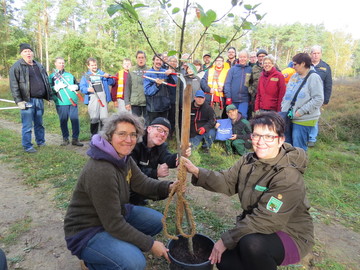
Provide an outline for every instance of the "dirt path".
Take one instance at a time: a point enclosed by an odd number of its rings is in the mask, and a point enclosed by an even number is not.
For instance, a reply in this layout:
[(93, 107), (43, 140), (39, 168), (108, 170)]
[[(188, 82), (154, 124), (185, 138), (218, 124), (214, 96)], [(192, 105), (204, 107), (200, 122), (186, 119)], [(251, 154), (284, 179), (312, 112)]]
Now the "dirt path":
[[(31, 225), (29, 231), (22, 234), (15, 244), (5, 249), (8, 259), (17, 259), (22, 260), (12, 265), (9, 269), (40, 270), (76, 270), (80, 269), (79, 261), (66, 249), (62, 227), (63, 223), (64, 211), (60, 210), (53, 205), (53, 189), (43, 185), (37, 188), (29, 187), (23, 184), (21, 175), (8, 164), (0, 163), (0, 203), (1, 207), (0, 216), (0, 238), (14, 222), (31, 218)], [(313, 258), (318, 256), (331, 258), (339, 263), (346, 264), (348, 270), (359, 269), (360, 261), (360, 235), (338, 224), (325, 225), (321, 223), (315, 223), (315, 233), (317, 241), (321, 246), (321, 251), (314, 251)], [(223, 216), (234, 216), (231, 199), (221, 195), (215, 195), (199, 188), (189, 187), (189, 197), (196, 198), (195, 202)], [(0, 128), (7, 128), (20, 133), (20, 125), (0, 119)], [(46, 134), (46, 143), (58, 145), (61, 143), (61, 135)], [(87, 142), (84, 147), (69, 147), (84, 155), (88, 147)], [(322, 269), (320, 268), (308, 268), (312, 269)]]

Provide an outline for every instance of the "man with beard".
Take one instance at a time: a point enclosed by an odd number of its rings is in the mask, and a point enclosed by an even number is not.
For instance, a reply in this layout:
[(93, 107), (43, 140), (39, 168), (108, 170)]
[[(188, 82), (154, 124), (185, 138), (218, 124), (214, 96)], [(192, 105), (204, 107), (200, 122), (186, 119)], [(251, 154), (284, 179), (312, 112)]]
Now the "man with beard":
[(158, 54), (153, 56), (153, 67), (146, 72), (146, 77), (143, 82), (145, 95), (146, 99), (146, 108), (148, 115), (150, 124), (155, 118), (160, 117), (168, 118), (168, 112), (170, 108), (170, 98), (169, 89), (167, 83), (169, 76), (172, 71), (171, 69), (166, 70), (161, 68), (163, 63), (161, 59), (162, 55)]

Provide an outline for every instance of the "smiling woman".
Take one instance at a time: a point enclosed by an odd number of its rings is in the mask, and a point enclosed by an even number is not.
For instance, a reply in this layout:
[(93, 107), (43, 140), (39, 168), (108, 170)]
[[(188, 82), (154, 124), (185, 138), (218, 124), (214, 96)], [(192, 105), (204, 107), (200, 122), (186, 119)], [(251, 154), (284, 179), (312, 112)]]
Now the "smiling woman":
[(150, 251), (156, 256), (164, 256), (168, 261), (167, 248), (162, 243), (152, 238), (162, 230), (162, 214), (152, 209), (130, 204), (130, 189), (142, 195), (149, 196), (160, 199), (166, 198), (175, 183), (167, 181), (158, 181), (148, 177), (141, 172), (132, 158), (128, 156), (134, 148), (137, 141), (140, 141), (145, 129), (140, 118), (127, 112), (122, 112), (107, 119), (102, 131), (92, 137), (88, 154), (90, 158), (80, 175), (65, 217), (64, 224), (65, 235), (68, 249), (81, 260), (91, 269), (145, 269), (146, 260), (142, 252)]
[(244, 212), (238, 218), (235, 226), (221, 235), (221, 239), (216, 242), (209, 258), (212, 264), (216, 263), (219, 270), (247, 269), (258, 270), (276, 270), (278, 265), (295, 264), (309, 252), (314, 242), (312, 219), (309, 212), (310, 207), (306, 198), (303, 174), (307, 164), (307, 156), (303, 150), (284, 143), (284, 121), (279, 114), (272, 112), (266, 112), (254, 116), (251, 121), (252, 131), (252, 144), (255, 152), (241, 157), (241, 159), (229, 169), (218, 172), (196, 167), (190, 160), (183, 158), (187, 171), (193, 174), (192, 183), (196, 186), (200, 186), (208, 190), (225, 194), (229, 196), (237, 194)]

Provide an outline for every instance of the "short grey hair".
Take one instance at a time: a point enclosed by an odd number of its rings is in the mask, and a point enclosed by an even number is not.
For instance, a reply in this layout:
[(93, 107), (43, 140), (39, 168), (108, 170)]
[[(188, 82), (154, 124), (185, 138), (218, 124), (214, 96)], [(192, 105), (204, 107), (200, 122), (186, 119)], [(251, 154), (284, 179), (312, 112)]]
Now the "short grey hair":
[(175, 56), (170, 56), (169, 58), (168, 56), (168, 61), (170, 61), (174, 59), (177, 61), (178, 61), (177, 57)]
[(242, 54), (246, 54), (248, 59), (250, 57), (249, 52), (250, 51), (244, 49), (242, 50), (238, 53), (238, 55)]
[(311, 47), (311, 53), (316, 50), (320, 50), (321, 53), (322, 51), (322, 47), (319, 45), (315, 45)]
[(270, 54), (266, 56), (263, 58), (263, 62), (264, 64), (265, 60), (270, 60), (271, 61), (274, 66), (276, 62), (276, 61), (274, 56)]
[(117, 127), (117, 124), (123, 122), (132, 124), (135, 127), (137, 135), (137, 142), (141, 142), (142, 141), (142, 137), (145, 133), (144, 120), (144, 118), (131, 114), (133, 113), (127, 112), (119, 112), (121, 113), (114, 114), (105, 120), (104, 121), (104, 125), (102, 129), (98, 134), (106, 140), (110, 142), (113, 135)]

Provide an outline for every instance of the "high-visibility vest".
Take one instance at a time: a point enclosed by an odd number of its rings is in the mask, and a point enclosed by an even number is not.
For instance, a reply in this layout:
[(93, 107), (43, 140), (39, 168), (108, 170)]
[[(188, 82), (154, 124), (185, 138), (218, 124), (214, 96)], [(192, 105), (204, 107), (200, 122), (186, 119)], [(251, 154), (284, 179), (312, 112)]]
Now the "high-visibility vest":
[[(227, 74), (229, 69), (224, 67), (223, 68), (220, 72), (220, 73), (217, 80), (214, 79), (215, 72), (215, 68), (213, 67), (209, 69), (208, 78), (208, 86), (212, 89), (213, 89), (217, 90), (219, 86), (225, 87), (224, 86)], [(215, 91), (216, 96), (220, 97), (224, 97), (224, 93), (223, 91), (221, 92)]]
[(120, 70), (118, 73), (118, 85), (116, 97), (118, 99), (123, 99), (124, 97), (124, 72), (125, 72), (124, 70)]

